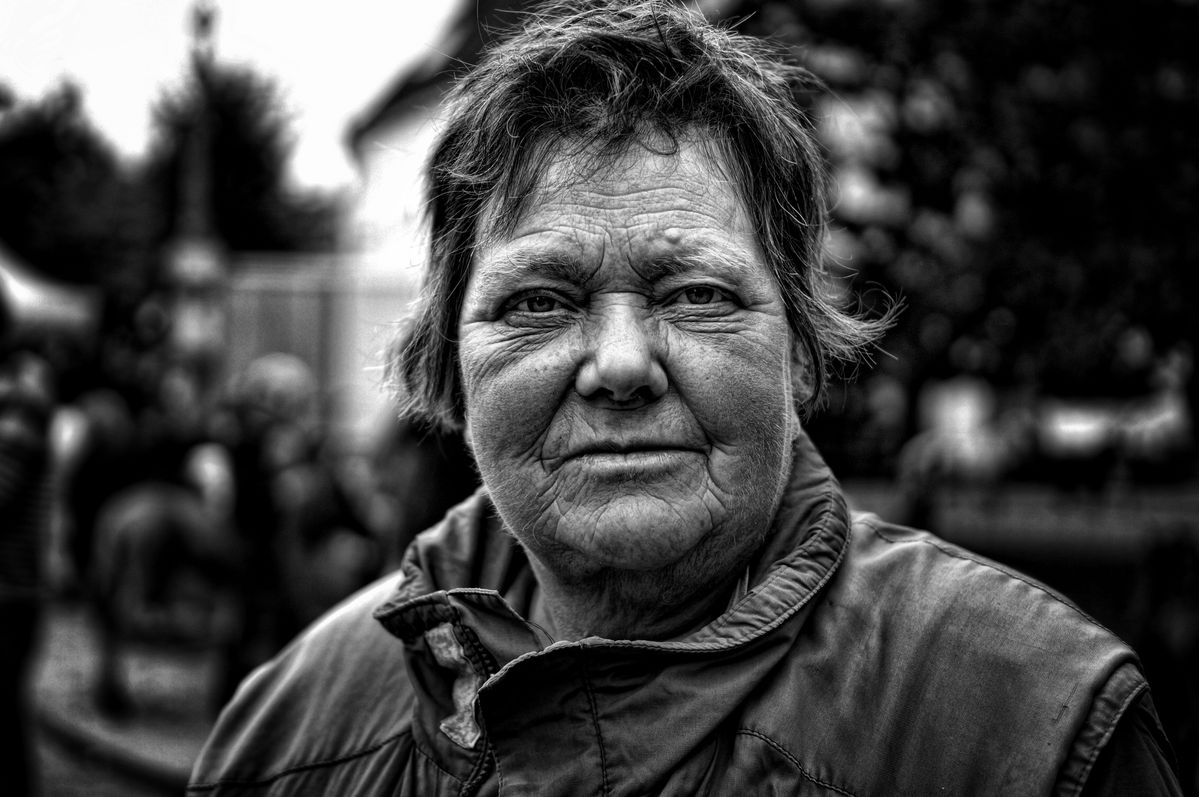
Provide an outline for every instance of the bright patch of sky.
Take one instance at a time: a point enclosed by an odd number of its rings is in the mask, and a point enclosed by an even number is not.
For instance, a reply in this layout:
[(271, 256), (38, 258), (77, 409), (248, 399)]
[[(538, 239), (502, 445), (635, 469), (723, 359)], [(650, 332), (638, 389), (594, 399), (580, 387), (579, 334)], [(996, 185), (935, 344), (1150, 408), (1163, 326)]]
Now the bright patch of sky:
[[(297, 141), (292, 164), (293, 178), (301, 186), (336, 188), (353, 182), (353, 172), (344, 143), (349, 122), (380, 96), (405, 66), (435, 48), (458, 2), (421, 0), (338, 0), (334, 2), (308, 2), (293, 0), (226, 0), (216, 3), (215, 51), (218, 60), (246, 64), (277, 82), (293, 120)], [(150, 106), (163, 91), (181, 84), (188, 58), (193, 0), (1, 0), (0, 5), (0, 78), (21, 100), (37, 99), (66, 77), (81, 86), (87, 115), (119, 152), (134, 158), (144, 152), (150, 135)]]

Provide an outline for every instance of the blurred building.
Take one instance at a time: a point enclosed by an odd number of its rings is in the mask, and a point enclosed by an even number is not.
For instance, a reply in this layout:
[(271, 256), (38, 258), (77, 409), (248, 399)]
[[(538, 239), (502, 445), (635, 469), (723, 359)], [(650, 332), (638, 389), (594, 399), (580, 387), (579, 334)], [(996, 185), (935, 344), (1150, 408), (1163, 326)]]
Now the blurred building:
[(476, 2), (458, 2), (448, 11), (441, 40), (427, 48), (424, 57), (391, 78), (367, 107), (363, 109), (347, 131), (347, 143), (360, 175), (358, 190), (347, 204), (343, 234), (344, 268), (334, 295), (338, 332), (332, 377), (341, 405), (338, 416), (345, 420), (345, 431), (356, 437), (372, 432), (388, 410), (383, 381), (383, 366), (389, 341), (419, 289), (427, 242), (422, 214), (424, 166), (438, 131), (441, 102), (455, 75), (476, 60), (484, 43), (498, 30), (519, 21), (518, 12), (531, 4), (525, 0), (480, 0)]

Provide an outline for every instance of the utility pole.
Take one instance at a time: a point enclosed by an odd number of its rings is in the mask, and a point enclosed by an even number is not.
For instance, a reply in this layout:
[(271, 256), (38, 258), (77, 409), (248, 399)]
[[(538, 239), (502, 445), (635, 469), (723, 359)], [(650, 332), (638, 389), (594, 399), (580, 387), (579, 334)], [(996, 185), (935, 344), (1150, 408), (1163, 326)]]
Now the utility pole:
[(196, 0), (191, 15), (190, 83), (195, 95), (192, 120), (182, 142), (181, 165), (178, 186), (178, 203), (174, 231), (164, 250), (164, 277), (172, 319), (170, 342), (172, 358), (191, 372), (202, 396), (209, 394), (216, 385), (225, 364), (228, 339), (228, 267), (225, 249), (218, 237), (213, 217), (213, 128), (211, 94), (215, 60), (215, 32), (217, 11), (214, 0)]

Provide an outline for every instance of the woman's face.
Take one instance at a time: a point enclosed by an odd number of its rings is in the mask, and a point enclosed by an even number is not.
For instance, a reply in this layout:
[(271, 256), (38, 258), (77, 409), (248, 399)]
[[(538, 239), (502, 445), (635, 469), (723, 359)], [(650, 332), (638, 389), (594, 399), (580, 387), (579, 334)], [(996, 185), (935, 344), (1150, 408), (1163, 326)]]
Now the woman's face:
[(781, 297), (736, 191), (703, 145), (684, 140), (675, 154), (665, 155), (634, 146), (601, 169), (584, 172), (567, 157), (554, 161), (511, 234), (481, 234), (460, 320), (460, 357), (469, 438), (484, 481), (506, 525), (537, 560), (564, 579), (603, 571), (682, 568), (696, 587), (707, 579), (724, 578), (756, 548), (768, 528), (789, 473), (791, 442), (798, 427), (792, 392), (793, 344)]

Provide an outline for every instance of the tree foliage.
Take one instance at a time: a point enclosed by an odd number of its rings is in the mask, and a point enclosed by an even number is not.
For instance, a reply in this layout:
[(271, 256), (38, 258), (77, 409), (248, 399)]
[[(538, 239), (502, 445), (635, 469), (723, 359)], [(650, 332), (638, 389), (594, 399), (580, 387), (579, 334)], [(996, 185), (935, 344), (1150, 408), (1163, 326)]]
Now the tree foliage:
[(0, 110), (0, 240), (35, 269), (60, 280), (84, 284), (100, 284), (128, 269), (135, 259), (131, 254), (139, 245), (141, 233), (136, 215), (136, 185), (121, 165), (111, 147), (88, 121), (78, 87), (66, 82), (36, 102), (21, 102), (9, 91), (6, 110)]
[(245, 67), (207, 64), (196, 69), (196, 78), (180, 90), (163, 95), (153, 108), (154, 142), (146, 165), (147, 186), (156, 200), (157, 211), (153, 219), (154, 238), (163, 240), (176, 233), (181, 213), (182, 181), (188, 172), (188, 146), (206, 148), (210, 193), (206, 212), (216, 235), (228, 249), (288, 251), (326, 249), (333, 245), (335, 215), (332, 200), (317, 193), (300, 193), (288, 185), (287, 168), (293, 144), (289, 118), (276, 83)]
[(1180, 0), (1148, 0), (1135, 6), (1050, 0), (1006, 4), (995, 0), (749, 0), (740, 4), (741, 29), (783, 41), (829, 84), (833, 98), (817, 111), (835, 122), (828, 138), (840, 188), (836, 247), (850, 276), (859, 286), (878, 285), (904, 298), (908, 308), (886, 347), (898, 356), (890, 366), (912, 385), (932, 375), (969, 368), (998, 383), (1026, 383), (1057, 394), (1105, 395), (1144, 388), (1122, 363), (1121, 352), (1131, 333), (1148, 334), (1159, 351), (1176, 344), (1199, 342), (1193, 302), (1199, 229), (1193, 222), (1199, 177), (1199, 52), (1191, 42), (1199, 24), (1199, 6)]
[(0, 93), (0, 239), (34, 268), (56, 279), (123, 290), (151, 279), (163, 245), (178, 230), (185, 144), (195, 132), (202, 103), (207, 103), (209, 204), (206, 209), (220, 243), (231, 250), (324, 251), (334, 246), (336, 214), (333, 199), (319, 193), (292, 190), (286, 176), (292, 144), (290, 121), (275, 83), (247, 68), (218, 66), (203, 70), (181, 90), (164, 93), (153, 110), (153, 146), (143, 162), (124, 164), (87, 117), (81, 91), (68, 81), (36, 101), (23, 101), (5, 87)]

